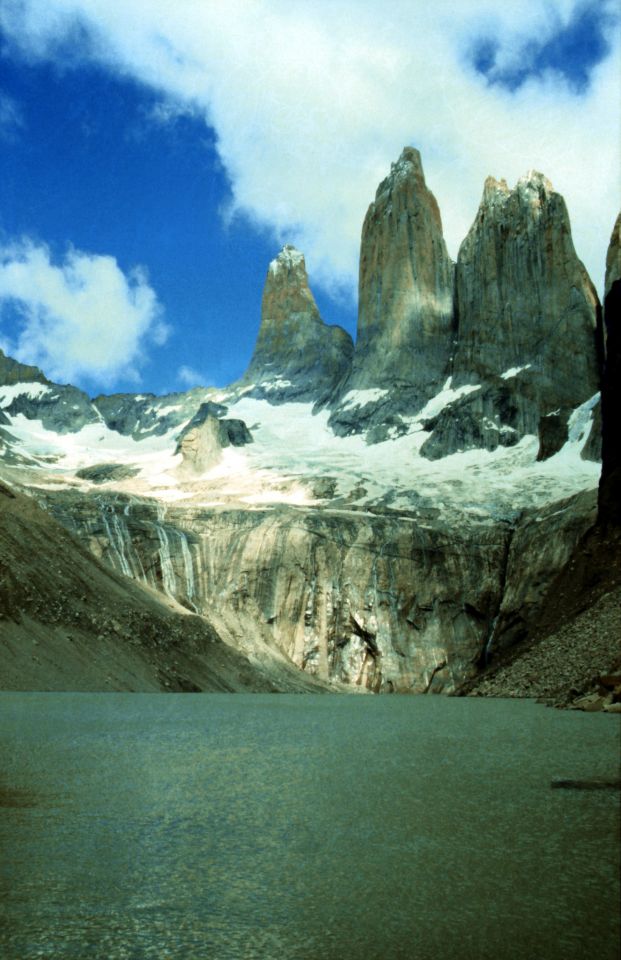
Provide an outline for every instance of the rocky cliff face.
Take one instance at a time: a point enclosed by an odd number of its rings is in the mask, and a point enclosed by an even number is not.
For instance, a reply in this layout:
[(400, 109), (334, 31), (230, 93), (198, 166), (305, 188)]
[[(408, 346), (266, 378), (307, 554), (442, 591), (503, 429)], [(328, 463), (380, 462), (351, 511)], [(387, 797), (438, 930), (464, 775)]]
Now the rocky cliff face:
[(599, 520), (602, 525), (621, 528), (621, 441), (619, 435), (619, 425), (621, 421), (621, 214), (618, 215), (614, 226), (607, 255), (604, 311), (606, 335), (606, 354), (602, 393), (602, 474), (599, 493)]
[(270, 263), (263, 293), (260, 328), (254, 352), (242, 383), (252, 386), (252, 396), (268, 398), (270, 402), (282, 402), (286, 400), (304, 400), (321, 401), (330, 394), (349, 366), (353, 350), (352, 338), (341, 327), (324, 324), (309, 286), (304, 256), (292, 246), (286, 245), (278, 256)]
[[(75, 431), (87, 424), (97, 422), (100, 418), (89, 397), (82, 391), (70, 385), (62, 385), (50, 382), (37, 367), (22, 364), (6, 356), (0, 350), (0, 406), (4, 412), (4, 421), (0, 418), (0, 423), (5, 422), (7, 413), (11, 418), (19, 415), (32, 420), (40, 420), (43, 427), (56, 433), (63, 434)], [(10, 443), (11, 438), (5, 435), (5, 440)]]
[(370, 205), (363, 225), (360, 256), (358, 333), (351, 372), (339, 391), (339, 402), (330, 420), (334, 429), (344, 434), (359, 431), (369, 424), (394, 426), (400, 414), (417, 412), (441, 388), (449, 372), (453, 335), (453, 267), (443, 238), (440, 212), (434, 196), (426, 185), (419, 152), (408, 146), (392, 167), (389, 176), (379, 185), (374, 202)]
[(593, 286), (574, 249), (565, 202), (541, 173), (530, 172), (511, 191), (505, 182), (488, 178), (475, 222), (460, 248), (456, 268), (456, 281), (459, 342), (453, 369), (454, 385), (497, 377), (512, 369), (526, 368), (538, 374), (538, 388), (542, 401), (554, 406), (576, 407), (595, 393), (599, 386), (596, 340), (598, 299)]
[(523, 636), (546, 587), (594, 516), (594, 494), (563, 505), (562, 509), (534, 512), (515, 524), (464, 524), (462, 529), (412, 522), (397, 516), (375, 516), (318, 509), (220, 510), (178, 505), (166, 507), (126, 497), (84, 496), (69, 493), (47, 500), (51, 512), (119, 572), (150, 585), (194, 612), (207, 614), (221, 635), (249, 655), (264, 648), (279, 650), (301, 669), (323, 680), (339, 681), (381, 692), (451, 692), (472, 675), (491, 650)]
[[(101, 395), (95, 397), (93, 404), (100, 418), (108, 428), (124, 436), (128, 436), (139, 441), (148, 436), (161, 436), (187, 423), (189, 417), (194, 416), (202, 404), (209, 401), (209, 390), (202, 388), (195, 388), (190, 391), (159, 396), (152, 394), (123, 394)], [(224, 406), (218, 415), (222, 416), (227, 412)]]
[[(363, 431), (369, 443), (407, 432), (415, 414), (432, 435), (421, 448), (421, 454), (435, 460), (462, 450), (514, 445), (525, 435), (540, 435), (540, 459), (555, 455), (566, 440), (571, 412), (598, 394), (603, 348), (599, 302), (593, 286), (574, 250), (565, 202), (541, 173), (530, 172), (511, 191), (505, 182), (488, 178), (475, 222), (460, 249), (455, 271), (445, 248), (437, 203), (425, 184), (419, 153), (408, 147), (380, 186), (365, 219), (361, 241), (358, 336), (351, 371), (332, 399), (331, 425), (340, 436)], [(443, 392), (448, 398), (441, 415), (425, 416), (427, 403)], [(599, 433), (596, 428), (584, 455), (599, 459)]]
[[(479, 383), (477, 394), (458, 400), (433, 427), (433, 437), (421, 452), (437, 458), (472, 446), (493, 450), (499, 445), (511, 445), (527, 434), (541, 434), (540, 457), (557, 453), (565, 439), (570, 412), (598, 393), (602, 347), (598, 299), (589, 277), (574, 250), (565, 202), (541, 173), (531, 172), (511, 191), (505, 182), (488, 178), (475, 222), (460, 248), (456, 269), (456, 346), (452, 368), (452, 387)], [(590, 454), (598, 457), (596, 444)]]
[(7, 356), (0, 349), (0, 384), (10, 386), (20, 383), (35, 383), (50, 384), (50, 382), (38, 367), (29, 365), (22, 364), (15, 360)]
[(252, 664), (242, 653), (226, 644), (208, 619), (187, 612), (162, 592), (157, 593), (114, 571), (114, 564), (101, 563), (31, 498), (23, 495), (0, 483), (0, 687), (13, 690), (158, 691), (321, 691), (321, 685), (297, 671), (276, 649), (254, 647)]

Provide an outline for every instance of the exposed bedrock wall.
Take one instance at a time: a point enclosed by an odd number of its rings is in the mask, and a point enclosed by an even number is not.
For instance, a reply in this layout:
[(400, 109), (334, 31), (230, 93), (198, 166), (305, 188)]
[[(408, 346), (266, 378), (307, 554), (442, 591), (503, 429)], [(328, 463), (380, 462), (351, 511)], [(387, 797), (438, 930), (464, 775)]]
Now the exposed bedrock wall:
[[(567, 437), (568, 421), (572, 411), (596, 395), (599, 389), (603, 351), (600, 304), (593, 286), (574, 249), (565, 202), (541, 173), (530, 172), (511, 191), (505, 181), (488, 178), (476, 218), (459, 251), (455, 277), (456, 344), (451, 372), (453, 388), (478, 383), (481, 389), (452, 403), (435, 422), (427, 424), (433, 435), (420, 452), (433, 459), (472, 447), (512, 446), (527, 434), (540, 435), (540, 460), (557, 452)], [(583, 456), (599, 459), (599, 430), (595, 430)]]
[(217, 511), (176, 506), (157, 510), (152, 502), (96, 499), (56, 493), (48, 502), (54, 514), (119, 571), (143, 581), (212, 619), (224, 636), (249, 655), (269, 645), (279, 648), (299, 667), (322, 678), (331, 678), (385, 692), (450, 692), (475, 673), (489, 646), (508, 643), (520, 617), (520, 639), (536, 611), (538, 599), (594, 516), (594, 496), (574, 509), (549, 510), (514, 533), (507, 523), (450, 529), (423, 527), (404, 518), (285, 508), (250, 511)]
[(598, 391), (600, 375), (597, 317), (598, 297), (585, 269), (575, 253), (565, 201), (542, 174), (530, 172), (511, 191), (505, 182), (488, 178), (475, 221), (460, 249), (456, 269), (457, 306), (459, 321), (459, 347), (455, 358), (454, 373), (455, 383), (478, 381), (527, 364), (537, 373), (541, 401), (555, 405), (575, 407)]
[(358, 330), (351, 372), (340, 387), (341, 398), (351, 391), (399, 389), (390, 399), (390, 409), (372, 403), (355, 422), (348, 407), (335, 409), (331, 422), (340, 432), (356, 432), (367, 425), (364, 421), (379, 422), (394, 413), (415, 412), (443, 386), (449, 369), (453, 334), (453, 265), (444, 242), (440, 212), (435, 197), (426, 185), (420, 155), (416, 149), (407, 146), (380, 185), (366, 215), (362, 229), (359, 274), (359, 305)]

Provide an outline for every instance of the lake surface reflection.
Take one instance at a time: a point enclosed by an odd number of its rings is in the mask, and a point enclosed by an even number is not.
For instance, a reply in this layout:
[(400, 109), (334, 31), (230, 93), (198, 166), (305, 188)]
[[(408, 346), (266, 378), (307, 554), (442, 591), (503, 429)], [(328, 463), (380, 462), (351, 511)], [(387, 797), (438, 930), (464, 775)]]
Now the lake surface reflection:
[(524, 701), (357, 696), (4, 694), (0, 695), (0, 811), (1, 899), (0, 955), (7, 960), (36, 958), (274, 960), (406, 960), (618, 958), (619, 950), (618, 792), (550, 789), (553, 778), (615, 778), (620, 726), (617, 717), (556, 711)]

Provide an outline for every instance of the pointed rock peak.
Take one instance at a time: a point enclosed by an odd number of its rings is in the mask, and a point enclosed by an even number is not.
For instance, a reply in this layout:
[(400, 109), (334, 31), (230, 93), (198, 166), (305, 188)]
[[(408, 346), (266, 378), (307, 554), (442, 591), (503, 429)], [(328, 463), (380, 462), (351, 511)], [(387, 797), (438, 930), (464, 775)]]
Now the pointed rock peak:
[(517, 193), (525, 197), (531, 202), (539, 202), (545, 199), (554, 192), (551, 182), (540, 172), (531, 169), (527, 174), (520, 178), (517, 183), (516, 188)]
[(400, 156), (396, 163), (391, 163), (391, 174), (405, 173), (418, 175), (424, 178), (421, 155), (418, 149), (410, 146), (404, 147)]
[(408, 181), (419, 181), (421, 186), (425, 187), (425, 181), (420, 152), (416, 148), (405, 146), (397, 162), (392, 162), (390, 173), (379, 185), (376, 192), (375, 201), (381, 200), (384, 195), (390, 193), (396, 185)]
[(507, 181), (503, 179), (498, 180), (492, 176), (488, 176), (485, 181), (483, 193), (482, 204), (486, 206), (498, 204), (502, 205), (513, 197), (517, 197), (534, 207), (540, 206), (542, 202), (546, 200), (555, 192), (551, 183), (543, 174), (535, 170), (531, 170), (517, 181), (516, 187), (512, 190), (508, 187)]
[(273, 275), (283, 270), (290, 270), (300, 268), (306, 274), (305, 260), (304, 255), (291, 244), (285, 244), (277, 257), (270, 262), (269, 267), (269, 273)]
[(492, 200), (498, 196), (504, 197), (510, 194), (510, 190), (505, 179), (498, 180), (492, 176), (488, 176), (485, 181), (484, 185), (483, 198), (484, 201), (488, 201)]
[(309, 285), (304, 255), (288, 243), (269, 265), (262, 298), (261, 322), (253, 356), (241, 382), (252, 384), (253, 396), (264, 397), (273, 402), (282, 402), (289, 399), (320, 401), (342, 377), (349, 365), (353, 351), (351, 336), (339, 327), (326, 325), (323, 321)]
[(304, 255), (293, 246), (287, 243), (275, 259), (270, 262), (264, 288), (262, 302), (262, 325), (274, 323), (281, 324), (293, 315), (305, 314), (306, 318), (322, 322), (309, 284)]

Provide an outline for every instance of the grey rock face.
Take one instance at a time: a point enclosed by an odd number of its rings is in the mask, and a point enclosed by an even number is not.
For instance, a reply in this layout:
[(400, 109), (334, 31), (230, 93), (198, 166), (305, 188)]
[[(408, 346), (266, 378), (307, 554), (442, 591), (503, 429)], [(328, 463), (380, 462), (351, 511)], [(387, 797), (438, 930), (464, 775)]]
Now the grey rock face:
[[(20, 414), (29, 419), (41, 421), (44, 428), (63, 434), (77, 431), (87, 424), (100, 420), (88, 396), (82, 391), (70, 385), (62, 385), (50, 382), (37, 367), (22, 364), (0, 352), (0, 405), (3, 409), (2, 423), (8, 423), (7, 416), (12, 417)], [(20, 392), (12, 397), (9, 389), (19, 384), (41, 385), (44, 389)], [(3, 402), (2, 386), (9, 388)]]
[(602, 407), (601, 400), (593, 406), (591, 428), (586, 442), (581, 452), (581, 458), (595, 462), (601, 462), (602, 458), (602, 420), (601, 411)]
[(338, 391), (340, 398), (346, 398), (349, 391), (388, 390), (393, 396), (374, 398), (360, 406), (355, 419), (347, 403), (338, 405), (330, 420), (338, 433), (358, 432), (370, 424), (385, 424), (388, 418), (420, 410), (426, 401), (439, 391), (449, 372), (453, 335), (453, 267), (443, 237), (440, 213), (434, 196), (426, 186), (419, 151), (407, 147), (392, 167), (389, 176), (379, 185), (374, 202), (369, 207), (362, 230), (359, 284), (359, 310), (358, 333), (351, 373)]
[[(594, 288), (574, 249), (565, 202), (540, 173), (531, 172), (511, 191), (504, 182), (488, 178), (475, 222), (460, 249), (456, 269), (457, 344), (452, 371), (452, 387), (468, 384), (494, 384), (504, 373), (506, 384), (494, 400), (489, 391), (481, 391), (489, 400), (484, 416), (498, 425), (497, 442), (501, 444), (505, 427), (515, 431), (515, 440), (526, 434), (537, 434), (541, 419), (559, 409), (571, 411), (599, 390), (602, 346), (598, 318), (599, 304)], [(467, 429), (460, 431), (448, 415), (438, 426), (431, 448), (436, 456), (479, 445), (479, 439)], [(459, 406), (471, 410), (476, 402), (470, 397)]]
[[(199, 388), (190, 391), (161, 397), (150, 394), (132, 394), (100, 395), (92, 402), (87, 394), (73, 386), (53, 383), (36, 367), (22, 364), (6, 356), (0, 350), (0, 405), (9, 416), (21, 414), (29, 419), (41, 420), (44, 428), (60, 433), (76, 432), (89, 423), (104, 422), (109, 428), (141, 440), (146, 434), (160, 435), (187, 421), (195, 412), (207, 395), (207, 390)], [(10, 398), (10, 402), (2, 403), (1, 386), (13, 387), (17, 384), (40, 384), (47, 389), (26, 390)]]
[(131, 436), (138, 441), (147, 435), (154, 436), (162, 435), (185, 423), (195, 414), (202, 403), (206, 400), (207, 390), (203, 388), (195, 388), (187, 392), (157, 396), (153, 394), (117, 394), (96, 396), (93, 402), (107, 426), (120, 434)]
[(45, 376), (40, 369), (34, 366), (25, 365), (7, 356), (0, 349), (0, 385), (13, 385), (19, 383), (37, 382), (45, 384), (51, 383)]
[(309, 286), (303, 254), (288, 244), (269, 266), (262, 299), (261, 325), (252, 359), (241, 383), (254, 386), (250, 395), (265, 398), (275, 403), (293, 400), (308, 400), (321, 402), (329, 395), (348, 369), (353, 351), (353, 343), (348, 333), (338, 326), (329, 326), (323, 322)]
[(16, 397), (6, 409), (10, 415), (22, 414), (29, 419), (40, 420), (45, 428), (60, 434), (76, 432), (89, 423), (99, 422), (99, 418), (87, 394), (75, 387), (52, 384), (49, 392), (33, 399), (23, 394)]
[[(516, 396), (516, 385), (513, 379), (507, 381), (495, 376), (475, 390), (447, 405), (437, 416), (423, 422), (424, 428), (432, 432), (421, 448), (421, 455), (434, 461), (462, 449), (477, 448), (493, 450), (500, 446), (514, 446), (523, 432), (523, 408)], [(529, 395), (529, 385), (527, 381), (523, 386), (523, 395)], [(528, 376), (521, 379), (528, 381)]]
[(563, 501), (557, 502), (541, 509), (524, 511), (511, 536), (506, 565), (502, 600), (488, 650), (492, 654), (510, 647), (529, 636), (530, 625), (536, 621), (537, 615), (557, 574), (566, 567), (576, 546), (594, 523), (596, 512), (596, 497), (594, 491), (588, 491)]
[(574, 250), (565, 202), (543, 175), (532, 171), (510, 191), (505, 182), (488, 178), (474, 224), (459, 251), (456, 272), (457, 305), (459, 318), (459, 344), (453, 370), (455, 385), (479, 380), (527, 365), (537, 373), (541, 400), (574, 408), (594, 394), (599, 388), (596, 311), (599, 302), (593, 286)]
[(84, 496), (61, 492), (47, 496), (50, 512), (118, 571), (149, 584), (196, 612), (207, 614), (221, 633), (251, 658), (266, 648), (277, 650), (300, 668), (321, 679), (337, 680), (383, 692), (451, 692), (475, 673), (484, 654), (524, 636), (547, 587), (594, 516), (594, 494), (540, 511), (531, 511), (515, 523), (467, 525), (460, 529), (445, 527), (440, 518), (431, 525), (413, 524), (398, 516), (375, 516), (327, 510), (210, 510), (196, 506), (159, 508), (151, 501), (121, 497)]
[[(40, 420), (44, 428), (63, 434), (77, 431), (87, 424), (97, 422), (99, 418), (88, 396), (82, 391), (73, 386), (53, 383), (37, 367), (22, 364), (0, 352), (0, 403), (3, 407), (2, 423), (10, 423), (6, 415), (10, 417), (20, 414), (29, 419)], [(18, 384), (40, 384), (47, 389), (20, 393), (11, 398), (9, 402), (2, 403), (2, 386), (13, 387)]]

